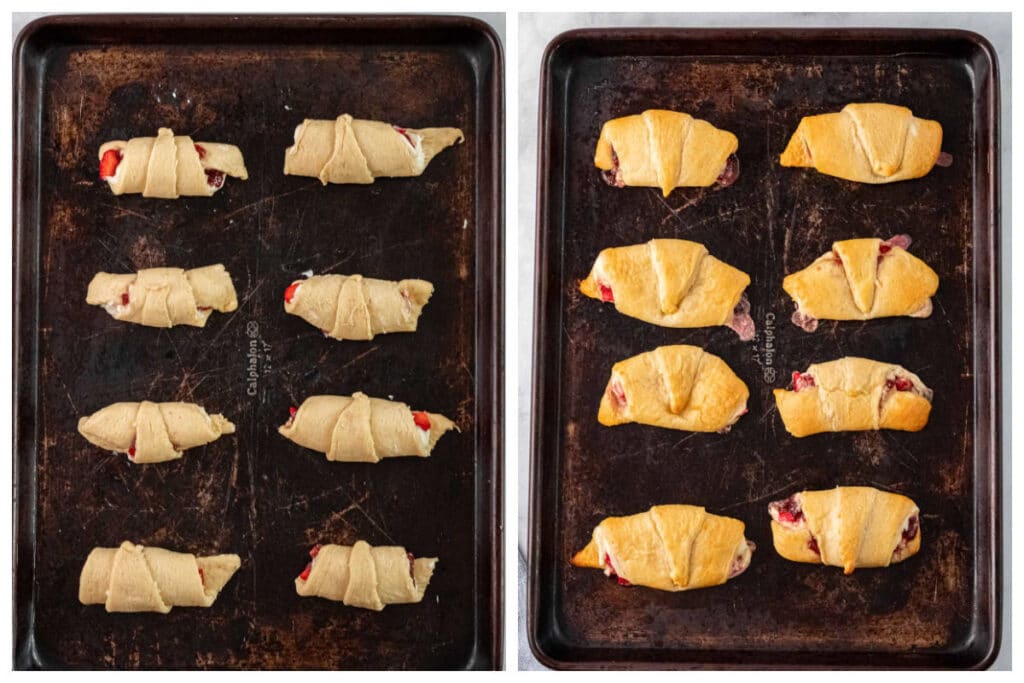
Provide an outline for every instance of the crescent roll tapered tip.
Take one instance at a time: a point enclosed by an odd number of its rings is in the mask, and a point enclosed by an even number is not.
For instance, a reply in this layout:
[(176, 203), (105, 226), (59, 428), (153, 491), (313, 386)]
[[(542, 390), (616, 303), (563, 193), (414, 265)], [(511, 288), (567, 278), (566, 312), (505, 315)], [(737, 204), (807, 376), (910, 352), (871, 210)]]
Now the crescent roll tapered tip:
[(930, 172), (941, 156), (942, 128), (938, 122), (915, 117), (909, 108), (883, 103), (850, 103), (840, 112), (803, 117), (780, 157), (780, 165), (788, 167), (812, 167), (824, 174), (858, 182), (879, 184), (919, 178)]
[(791, 561), (841, 567), (847, 575), (859, 568), (886, 567), (916, 554), (921, 547), (920, 512), (917, 505), (909, 497), (868, 487), (844, 486), (828, 490), (799, 492), (783, 500), (770, 503), (768, 507), (774, 546), (779, 555)]
[(106, 181), (114, 195), (141, 193), (145, 197), (174, 199), (183, 196), (211, 196), (221, 189), (228, 175), (244, 181), (248, 177), (241, 151), (234, 145), (209, 142), (194, 142), (190, 136), (175, 136), (170, 128), (160, 128), (157, 136), (134, 138), (127, 141), (115, 140), (104, 143), (99, 149), (100, 179)]
[(620, 585), (638, 585), (666, 591), (680, 591), (719, 585), (741, 574), (748, 568), (756, 546), (744, 537), (744, 524), (739, 520), (707, 513), (703, 507), (687, 505), (660, 505), (645, 512), (624, 517), (607, 517), (594, 530), (590, 542), (570, 560), (573, 566), (602, 569), (607, 576), (616, 577)]

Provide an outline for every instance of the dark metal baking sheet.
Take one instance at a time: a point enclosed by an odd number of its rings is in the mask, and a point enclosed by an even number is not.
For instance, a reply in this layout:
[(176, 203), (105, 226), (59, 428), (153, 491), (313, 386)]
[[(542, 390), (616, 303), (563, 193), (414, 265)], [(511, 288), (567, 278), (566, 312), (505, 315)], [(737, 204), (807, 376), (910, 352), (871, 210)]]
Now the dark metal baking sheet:
[[(501, 666), (501, 449), (502, 57), (495, 34), (477, 20), (456, 17), (82, 16), (43, 18), (22, 33), (15, 51), (16, 401), (16, 668), (496, 668)], [(342, 112), (414, 126), (458, 125), (467, 142), (436, 157), (421, 178), (322, 187), (315, 179), (283, 176), (283, 153), (303, 117), (332, 118)], [(275, 430), (304, 396), (359, 390), (445, 413), (462, 428), (441, 440), (431, 459), (396, 458), (376, 465), (332, 463), (281, 438)], [(127, 540), (198, 552), (238, 552), (243, 566), (209, 610), (175, 609), (168, 615), (107, 613), (77, 602), (78, 575), (89, 548)], [(251, 174), (246, 183), (230, 179), (217, 196), (166, 201), (114, 195), (97, 178), (97, 149), (104, 140), (154, 133), (160, 125), (199, 139), (238, 144)], [(282, 309), (282, 289), (306, 270), (427, 278), (437, 287), (415, 334), (383, 335), (370, 342), (335, 342)], [(96, 271), (126, 272), (163, 264), (189, 267), (224, 262), (240, 293), (237, 313), (213, 315), (206, 328), (153, 329), (119, 323), (84, 301), (85, 287)], [(423, 603), (371, 612), (295, 595), (293, 583), (313, 542), (351, 543), (359, 537), (375, 544), (401, 544), (420, 556), (441, 557)], [(192, 400), (235, 421), (239, 431), (172, 463), (140, 468), (90, 445), (75, 432), (77, 418), (116, 400)]]
[[(983, 38), (966, 32), (886, 30), (610, 30), (572, 31), (553, 40), (544, 58), (542, 79), (529, 589), (530, 645), (543, 664), (559, 668), (741, 667), (985, 667), (994, 659), (999, 643), (999, 411), (997, 189), (998, 95), (994, 52)], [(647, 325), (582, 296), (577, 288), (601, 248), (645, 241), (654, 237), (680, 237), (705, 243), (712, 254), (752, 275), (749, 293), (759, 337), (743, 344), (730, 329), (672, 330)], [(602, 518), (673, 502), (697, 504), (743, 520), (758, 547), (748, 572), (718, 588), (672, 594), (640, 588), (623, 589), (597, 571), (575, 569), (567, 563)], [(905, 492), (922, 508), (923, 547), (918, 556), (885, 570), (861, 570), (848, 577), (833, 568), (785, 562), (772, 548), (766, 504), (800, 490), (840, 485), (865, 484)], [(912, 251), (935, 268), (942, 279), (931, 318), (823, 324), (811, 335), (789, 323), (793, 303), (780, 287), (784, 275), (808, 264), (838, 239), (901, 233), (913, 236)], [(806, 170), (781, 168), (776, 159), (802, 116), (839, 109), (851, 100), (905, 103), (919, 116), (940, 120), (954, 164), (918, 180), (885, 186), (858, 185)], [(598, 403), (613, 362), (673, 342), (699, 345), (724, 358), (751, 389), (750, 412), (727, 435), (690, 434), (635, 425), (605, 428), (595, 421)], [(776, 412), (770, 389), (787, 385), (789, 372), (848, 354), (902, 363), (935, 389), (934, 410), (921, 433), (850, 433), (795, 439), (786, 433)], [(681, 109), (738, 134), (741, 176), (725, 191), (678, 189), (665, 200), (656, 189), (609, 189), (592, 164), (594, 146), (603, 121), (651, 108)]]

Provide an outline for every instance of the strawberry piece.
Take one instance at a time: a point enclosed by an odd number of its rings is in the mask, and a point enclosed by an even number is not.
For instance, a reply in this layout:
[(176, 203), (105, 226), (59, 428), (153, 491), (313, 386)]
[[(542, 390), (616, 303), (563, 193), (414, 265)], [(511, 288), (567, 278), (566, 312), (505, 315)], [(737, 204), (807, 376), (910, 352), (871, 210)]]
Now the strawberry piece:
[(130, 297), (128, 292), (126, 292), (121, 294), (121, 304), (122, 306), (126, 306), (128, 305), (130, 301)]
[(291, 303), (298, 289), (302, 285), (301, 281), (296, 281), (291, 284), (284, 292), (284, 299), (286, 303)]
[(893, 382), (893, 384), (898, 391), (907, 391), (911, 390), (913, 386), (912, 382), (908, 379), (904, 378), (896, 378)]
[(394, 130), (402, 135), (408, 142), (411, 146), (415, 148), (415, 144), (405, 128), (402, 128), (397, 126), (393, 126)]
[(316, 558), (322, 546), (319, 543), (314, 545), (311, 549), (309, 554), (311, 558)]
[(222, 187), (224, 183), (225, 175), (223, 172), (215, 170), (207, 170), (205, 171), (207, 178), (207, 184), (212, 187), (218, 189)]
[(820, 556), (820, 549), (817, 543), (815, 538), (812, 537), (808, 543), (808, 548), (816, 554)]
[(422, 411), (412, 411), (413, 420), (417, 427), (425, 431), (429, 431), (431, 429), (431, 425), (429, 417), (427, 413)]
[(122, 159), (122, 154), (117, 150), (112, 149), (105, 152), (100, 162), (99, 176), (101, 180), (114, 176), (118, 166)]
[(136, 448), (134, 442), (129, 448), (127, 452), (127, 454), (130, 459), (134, 459), (134, 458), (136, 454)]
[(610, 384), (610, 391), (611, 397), (616, 406), (621, 408), (626, 406), (627, 402), (626, 396), (623, 388), (617, 379)]
[(617, 577), (617, 581), (619, 585), (624, 586), (631, 586), (632, 584), (627, 580), (621, 577)]
[(294, 418), (297, 412), (297, 408), (293, 406), (289, 407), (290, 418)]
[(201, 145), (195, 144), (194, 147), (198, 155), (200, 160), (204, 159), (206, 155), (206, 151)]
[(200, 577), (201, 582), (205, 587), (205, 577), (203, 569), (201, 567), (197, 569)]
[(618, 575), (611, 561), (609, 554), (606, 553), (604, 557), (604, 564), (610, 571), (612, 576), (616, 578), (619, 585), (628, 586), (632, 585), (629, 581), (619, 576)]
[(880, 254), (884, 255), (890, 252), (892, 248), (892, 246), (888, 244), (884, 243), (883, 242), (880, 246)]
[(612, 289), (602, 283), (599, 283), (600, 294), (602, 302), (614, 302), (614, 297)]
[(410, 577), (414, 577), (414, 566), (415, 558), (412, 552), (407, 552), (407, 556), (409, 563), (409, 567)]
[(795, 371), (792, 375), (792, 390), (798, 392), (803, 389), (816, 386), (815, 380), (813, 376)]
[(308, 580), (311, 570), (312, 566), (312, 562), (309, 562), (298, 578), (304, 581)]
[(788, 523), (794, 523), (797, 521), (797, 517), (792, 511), (788, 510), (781, 510), (777, 513), (780, 520)]

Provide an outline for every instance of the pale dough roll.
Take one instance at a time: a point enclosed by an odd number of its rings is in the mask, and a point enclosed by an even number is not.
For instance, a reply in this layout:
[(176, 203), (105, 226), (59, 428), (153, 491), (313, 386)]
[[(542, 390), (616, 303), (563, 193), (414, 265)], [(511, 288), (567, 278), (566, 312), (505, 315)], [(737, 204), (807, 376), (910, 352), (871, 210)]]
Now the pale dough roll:
[(225, 434), (234, 434), (235, 426), (220, 414), (209, 415), (202, 407), (192, 403), (174, 402), (157, 403), (144, 401), (140, 403), (128, 402), (115, 403), (79, 420), (78, 431), (91, 443), (106, 450), (126, 453), (131, 461), (137, 463), (156, 463), (181, 458), (184, 450), (210, 443)]
[(405, 177), (421, 175), (434, 156), (444, 149), (464, 140), (463, 132), (456, 128), (435, 128), (415, 129), (398, 127), (386, 122), (355, 119), (346, 113), (333, 120), (307, 119), (296, 128), (294, 144), (285, 151), (284, 174), (317, 177), (324, 184), (339, 183), (370, 184), (378, 177)]
[(200, 557), (187, 553), (174, 552), (160, 548), (145, 547), (126, 541), (118, 548), (95, 548), (90, 552), (80, 575), (79, 601), (84, 605), (104, 604), (107, 612), (152, 612), (167, 613), (174, 607), (211, 607), (220, 592), (240, 566), (240, 557), (234, 554)]
[(144, 269), (132, 274), (111, 274), (103, 272), (96, 274), (89, 283), (86, 300), (88, 304), (102, 306), (116, 320), (156, 327), (171, 327), (178, 324), (204, 327), (212, 311), (229, 312), (237, 310), (237, 297), (230, 275), (221, 263), (188, 270), (178, 268), (158, 268)]
[(279, 428), (279, 433), (301, 446), (325, 453), (330, 461), (367, 462), (379, 462), (382, 458), (405, 456), (427, 457), (443, 434), (456, 427), (454, 423), (443, 415), (410, 410), (409, 406), (400, 402), (371, 398), (359, 391), (351, 396), (312, 396), (303, 401), (287, 423)]
[(318, 546), (310, 564), (300, 577), (295, 579), (296, 592), (303, 597), (318, 597), (342, 602), (346, 605), (379, 611), (389, 604), (417, 603), (422, 600), (438, 560), (437, 558), (411, 558), (403, 546), (371, 546), (364, 541), (357, 541), (353, 546), (329, 545)]
[(427, 281), (415, 279), (394, 281), (366, 278), (360, 275), (319, 275), (292, 283), (285, 295), (285, 312), (297, 315), (335, 339), (370, 340), (377, 334), (415, 331), (423, 308), (433, 294), (433, 285)]
[[(236, 146), (222, 143), (194, 142), (189, 136), (175, 136), (169, 128), (160, 128), (156, 137), (143, 137), (105, 142), (100, 148), (101, 178), (106, 180), (115, 195), (139, 193), (146, 197), (165, 198), (176, 198), (180, 196), (211, 196), (222, 186), (225, 175), (247, 180), (247, 172), (241, 152)], [(104, 176), (104, 157), (108, 151), (115, 151), (120, 157), (113, 175)]]

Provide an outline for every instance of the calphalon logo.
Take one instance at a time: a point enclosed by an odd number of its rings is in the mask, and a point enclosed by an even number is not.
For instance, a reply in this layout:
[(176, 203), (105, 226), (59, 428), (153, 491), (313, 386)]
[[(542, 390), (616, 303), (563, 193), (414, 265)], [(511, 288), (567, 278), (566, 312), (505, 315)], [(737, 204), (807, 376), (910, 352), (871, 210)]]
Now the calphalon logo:
[(260, 338), (260, 330), (258, 321), (252, 320), (247, 322), (245, 330), (248, 343), (246, 355), (246, 394), (251, 397), (256, 397), (258, 393), (258, 381), (261, 375), (269, 371), (271, 366), (270, 346)]
[(753, 349), (754, 360), (762, 367), (763, 380), (768, 384), (774, 384), (777, 378), (777, 371), (774, 365), (774, 358), (776, 353), (775, 338), (775, 323), (776, 317), (774, 313), (768, 312), (765, 316), (763, 325), (757, 336)]

